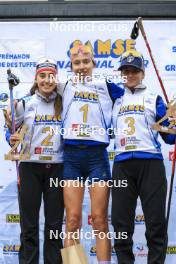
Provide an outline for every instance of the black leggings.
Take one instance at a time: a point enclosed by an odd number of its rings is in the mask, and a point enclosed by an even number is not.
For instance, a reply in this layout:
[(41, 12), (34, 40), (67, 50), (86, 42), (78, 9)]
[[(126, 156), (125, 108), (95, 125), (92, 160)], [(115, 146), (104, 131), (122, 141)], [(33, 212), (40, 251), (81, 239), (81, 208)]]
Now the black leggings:
[[(57, 188), (53, 183), (53, 182), (58, 183), (62, 180), (63, 168), (63, 164), (46, 164), (30, 162), (21, 162), (19, 166), (20, 182), (19, 196), (20, 210), (21, 225), (23, 249), (23, 256), (25, 260), (24, 263), (27, 264), (39, 264), (39, 213), (43, 194), (44, 208), (45, 221), (44, 234), (44, 246), (43, 250), (44, 254), (44, 264), (61, 264), (62, 262), (60, 251), (62, 247), (62, 241), (59, 235), (57, 238), (53, 235), (50, 234), (60, 234), (62, 231), (62, 226), (64, 209), (63, 196), (63, 191), (59, 184)], [(52, 184), (50, 184), (50, 179), (54, 179), (53, 180)]]
[(134, 264), (134, 255), (132, 250), (133, 242), (132, 238), (134, 231), (135, 210), (138, 196), (140, 197), (145, 219), (147, 245), (149, 250), (148, 255), (148, 264), (164, 264), (164, 260), (166, 255), (167, 241), (165, 209), (166, 211), (166, 204), (167, 184), (164, 165), (162, 160), (146, 159), (133, 159), (115, 163), (113, 169), (113, 180), (127, 180), (128, 186), (119, 188), (115, 187), (112, 188), (112, 222), (115, 232), (127, 232), (128, 238), (126, 239), (119, 239), (115, 240), (115, 250), (117, 254), (118, 264)]

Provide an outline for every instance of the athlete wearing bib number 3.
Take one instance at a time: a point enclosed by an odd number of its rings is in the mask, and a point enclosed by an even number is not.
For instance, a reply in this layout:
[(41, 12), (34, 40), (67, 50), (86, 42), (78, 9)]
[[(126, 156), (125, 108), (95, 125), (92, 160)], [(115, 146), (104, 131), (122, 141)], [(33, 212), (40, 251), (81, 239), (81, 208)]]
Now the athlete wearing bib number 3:
[[(164, 165), (160, 145), (157, 138), (159, 136), (157, 131), (152, 130), (152, 124), (161, 119), (166, 113), (166, 107), (161, 97), (148, 92), (146, 86), (141, 83), (144, 77), (144, 61), (142, 55), (136, 51), (130, 51), (123, 54), (121, 60), (121, 64), (119, 68), (123, 75), (127, 75), (127, 82), (125, 85), (125, 93), (123, 97), (116, 100), (113, 110), (113, 122), (114, 128), (120, 128), (121, 134), (115, 137), (115, 150), (116, 152), (113, 169), (113, 180), (118, 181), (127, 180), (127, 187), (123, 188), (112, 188), (112, 222), (115, 232), (127, 232), (129, 238), (115, 240), (115, 250), (117, 254), (118, 264), (134, 264), (134, 255), (132, 250), (133, 244), (132, 238), (134, 230), (134, 226), (135, 212), (138, 196), (140, 197), (145, 219), (146, 229), (146, 236), (148, 248), (148, 264), (164, 264), (164, 260), (166, 255), (167, 241), (165, 212), (167, 188), (167, 184)], [(174, 144), (175, 136), (162, 133), (160, 135), (167, 144)], [(167, 120), (164, 125), (168, 125)]]
[[(98, 185), (100, 180), (107, 182), (111, 177), (108, 156), (106, 148), (109, 143), (109, 136), (106, 129), (110, 128), (112, 115), (112, 99), (116, 99), (123, 95), (124, 89), (114, 84), (103, 81), (93, 80), (92, 71), (95, 66), (91, 49), (85, 45), (80, 45), (70, 50), (72, 69), (78, 79), (71, 79), (66, 85), (63, 92), (63, 109), (64, 143), (64, 178), (68, 183), (64, 189), (64, 199), (66, 210), (66, 225), (67, 237), (65, 240), (65, 247), (75, 244), (70, 236), (69, 238), (69, 233), (73, 233), (77, 231), (81, 228), (82, 210), (82, 206), (84, 191), (84, 186), (74, 187), (73, 181), (83, 182), (88, 178), (90, 183), (89, 187), (91, 202), (91, 213), (93, 229), (97, 231), (96, 240), (96, 244), (97, 258), (100, 263), (110, 263), (111, 253), (111, 246), (110, 241), (106, 235), (108, 231), (108, 222), (107, 218), (109, 195), (109, 189), (106, 183), (103, 187)], [(103, 232), (105, 235), (104, 239), (99, 238), (99, 232)]]
[[(21, 225), (21, 234), (23, 261), (19, 262), (22, 264), (39, 264), (39, 212), (43, 195), (45, 220), (44, 233), (44, 246), (43, 251), (45, 264), (61, 264), (62, 260), (60, 250), (62, 247), (62, 242), (61, 238), (56, 239), (50, 236), (50, 231), (61, 233), (62, 227), (64, 207), (63, 200), (63, 192), (61, 187), (56, 187), (50, 184), (50, 180), (58, 183), (62, 180), (63, 166), (63, 146), (60, 135), (54, 133), (54, 130), (60, 129), (62, 125), (60, 115), (61, 117), (62, 101), (60, 95), (57, 94), (57, 86), (55, 81), (56, 77), (57, 67), (55, 63), (45, 58), (39, 61), (37, 65), (36, 72), (35, 82), (32, 88), (34, 94), (26, 97), (17, 102), (15, 123), (18, 128), (21, 124), (28, 126), (28, 132), (25, 136), (24, 141), (25, 145), (24, 154), (29, 152), (30, 158), (24, 161), (20, 161), (19, 170), (20, 183), (19, 192), (20, 217)], [(18, 133), (10, 136), (10, 144), (13, 145), (18, 138)]]

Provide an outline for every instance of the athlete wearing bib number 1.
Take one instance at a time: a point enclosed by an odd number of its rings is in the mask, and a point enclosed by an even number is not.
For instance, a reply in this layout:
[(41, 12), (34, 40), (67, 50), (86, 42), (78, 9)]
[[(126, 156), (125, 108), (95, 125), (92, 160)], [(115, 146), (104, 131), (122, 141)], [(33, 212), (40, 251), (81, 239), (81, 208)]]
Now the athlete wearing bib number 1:
[[(82, 217), (82, 205), (84, 193), (84, 183), (87, 178), (89, 179), (89, 188), (91, 203), (91, 211), (92, 225), (96, 235), (96, 252), (99, 263), (110, 263), (111, 255), (111, 245), (110, 241), (107, 237), (108, 227), (108, 219), (107, 219), (109, 195), (109, 189), (106, 183), (111, 177), (108, 156), (106, 148), (109, 143), (109, 136), (107, 130), (111, 127), (112, 109), (112, 101), (123, 95), (124, 89), (113, 83), (109, 83), (104, 80), (93, 80), (92, 72), (95, 65), (92, 51), (88, 46), (80, 44), (70, 50), (72, 69), (76, 77), (68, 81), (63, 91), (63, 111), (64, 141), (64, 178), (68, 184), (64, 188), (64, 199), (66, 210), (66, 227), (67, 237), (65, 240), (65, 247), (75, 244), (70, 234), (79, 231), (81, 227)], [(74, 187), (74, 181), (80, 182), (79, 187)], [(100, 180), (105, 182), (104, 188), (99, 185)], [(99, 237), (100, 231), (104, 234), (104, 240)]]
[[(62, 230), (63, 215), (64, 209), (62, 187), (51, 184), (51, 180), (58, 183), (62, 180), (63, 168), (63, 146), (61, 136), (53, 132), (61, 127), (61, 119), (62, 101), (60, 96), (57, 92), (56, 78), (57, 66), (53, 61), (43, 58), (37, 63), (35, 81), (32, 90), (34, 94), (26, 97), (16, 103), (16, 128), (22, 124), (27, 125), (29, 133), (25, 135), (24, 141), (26, 145), (24, 150), (24, 154), (29, 152), (30, 156), (29, 160), (21, 161), (19, 166), (20, 188), (19, 202), (20, 206), (21, 236), (23, 251), (24, 264), (39, 264), (39, 212), (43, 195), (45, 220), (44, 231), (44, 244), (43, 251), (45, 264), (61, 264), (62, 260), (60, 250), (62, 247), (62, 241), (60, 237), (56, 238), (49, 235), (52, 232), (60, 234)], [(10, 137), (11, 146), (18, 140), (18, 134), (15, 134)]]
[[(164, 164), (159, 141), (158, 140), (158, 132), (151, 128), (154, 123), (162, 118), (166, 113), (166, 107), (161, 97), (147, 91), (147, 87), (142, 82), (144, 75), (144, 60), (141, 54), (134, 50), (127, 52), (122, 55), (121, 62), (119, 69), (123, 75), (127, 76), (127, 82), (125, 85), (125, 93), (123, 97), (115, 101), (113, 112), (113, 120), (114, 128), (118, 127), (122, 133), (115, 137), (115, 150), (116, 152), (113, 169), (113, 181), (127, 181), (127, 187), (121, 188), (112, 187), (112, 222), (115, 232), (127, 232), (127, 239), (119, 239), (115, 240), (115, 250), (117, 254), (118, 264), (134, 264), (135, 260), (133, 252), (133, 242), (132, 238), (134, 230), (135, 211), (138, 197), (140, 197), (146, 225), (146, 237), (148, 249), (148, 264), (164, 264), (166, 253), (167, 243), (166, 220), (165, 214), (166, 204), (167, 184)], [(163, 133), (160, 134), (164, 141), (169, 144), (174, 144), (176, 136)], [(168, 126), (167, 120), (163, 125)]]

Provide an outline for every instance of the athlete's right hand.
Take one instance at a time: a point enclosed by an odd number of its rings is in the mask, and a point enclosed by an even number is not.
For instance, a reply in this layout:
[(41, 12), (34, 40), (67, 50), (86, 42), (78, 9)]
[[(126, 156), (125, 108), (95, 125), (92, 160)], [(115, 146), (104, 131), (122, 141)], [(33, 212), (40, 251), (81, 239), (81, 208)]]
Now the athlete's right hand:
[(20, 140), (20, 136), (19, 133), (15, 133), (11, 135), (10, 138), (10, 145), (13, 146), (16, 142)]

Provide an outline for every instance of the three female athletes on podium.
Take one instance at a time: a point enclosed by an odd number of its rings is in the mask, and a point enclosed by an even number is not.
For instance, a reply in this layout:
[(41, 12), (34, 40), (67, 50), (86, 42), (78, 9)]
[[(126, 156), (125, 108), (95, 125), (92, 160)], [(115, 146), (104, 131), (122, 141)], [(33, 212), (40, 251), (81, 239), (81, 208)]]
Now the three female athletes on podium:
[[(43, 194), (45, 219), (44, 242), (44, 264), (62, 263), (59, 250), (62, 246), (61, 240), (50, 239), (50, 230), (58, 230), (61, 234), (64, 205), (66, 210), (66, 231), (67, 237), (64, 243), (65, 248), (74, 244), (73, 239), (68, 235), (81, 229), (82, 215), (82, 205), (84, 194), (84, 182), (88, 178), (91, 203), (91, 213), (93, 230), (98, 230), (96, 237), (96, 248), (98, 263), (111, 263), (111, 242), (106, 235), (103, 240), (97, 235), (101, 232), (108, 233), (108, 205), (110, 188), (105, 183), (104, 188), (98, 184), (102, 180), (106, 182), (111, 179), (108, 157), (106, 148), (109, 144), (109, 137), (108, 130), (111, 126), (112, 110), (114, 105), (113, 115), (114, 127), (120, 126), (122, 130), (126, 131), (125, 135), (115, 136), (115, 141), (117, 150), (113, 172), (113, 179), (127, 179), (129, 184), (127, 190), (112, 187), (112, 221), (115, 231), (128, 231), (128, 237), (126, 241), (115, 241), (115, 249), (117, 253), (119, 264), (134, 264), (134, 256), (132, 252), (132, 236), (134, 229), (134, 216), (137, 197), (142, 197), (144, 213), (148, 232), (146, 236), (149, 248), (149, 264), (163, 264), (164, 256), (160, 256), (161, 249), (166, 241), (165, 216), (166, 182), (159, 143), (157, 141), (157, 133), (151, 132), (151, 125), (158, 119), (165, 115), (166, 110), (162, 98), (143, 95), (145, 88), (141, 83), (144, 76), (144, 62), (142, 57), (138, 52), (123, 54), (120, 69), (127, 78), (125, 89), (120, 85), (110, 82), (106, 79), (93, 78), (93, 71), (95, 64), (91, 47), (80, 44), (70, 50), (71, 65), (74, 76), (65, 85), (60, 84), (57, 92), (56, 83), (57, 65), (51, 60), (45, 58), (37, 63), (35, 80), (33, 89), (35, 93), (20, 100), (16, 104), (16, 127), (27, 123), (32, 138), (26, 136), (25, 141), (27, 145), (25, 151), (29, 151), (31, 156), (30, 160), (20, 162), (19, 168), (20, 184), (20, 207), (22, 240), (24, 261), (19, 263), (39, 264), (39, 211)], [(151, 166), (158, 166), (158, 176), (161, 169), (160, 177), (157, 177), (158, 188), (164, 186), (160, 189), (161, 195), (155, 189), (151, 200), (150, 176), (153, 181)], [(50, 187), (50, 178), (59, 180), (64, 179), (67, 183), (62, 192), (62, 188)], [(150, 219), (152, 208), (148, 204), (152, 202), (158, 204), (160, 224), (155, 214)], [(158, 253), (156, 262), (150, 245), (157, 246)], [(133, 175), (128, 177), (132, 171), (132, 165), (138, 170), (138, 163), (142, 169), (135, 173), (133, 182)], [(140, 107), (122, 113), (123, 109), (135, 104)], [(56, 128), (64, 128), (64, 135), (53, 133)], [(10, 139), (11, 146), (18, 139), (16, 135), (12, 135)], [(174, 143), (174, 137), (167, 138), (163, 136), (167, 143)], [(133, 203), (132, 209), (127, 208), (126, 199), (129, 199), (128, 203)], [(74, 187), (73, 181), (81, 182), (79, 187)], [(158, 202), (158, 197), (162, 197), (162, 202)], [(158, 109), (154, 109), (157, 101)], [(146, 120), (146, 110), (149, 115)], [(145, 188), (141, 190), (144, 181)], [(64, 192), (64, 204), (62, 197)]]

